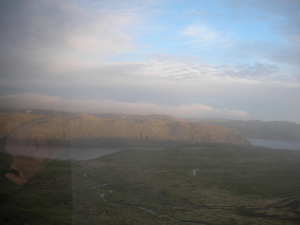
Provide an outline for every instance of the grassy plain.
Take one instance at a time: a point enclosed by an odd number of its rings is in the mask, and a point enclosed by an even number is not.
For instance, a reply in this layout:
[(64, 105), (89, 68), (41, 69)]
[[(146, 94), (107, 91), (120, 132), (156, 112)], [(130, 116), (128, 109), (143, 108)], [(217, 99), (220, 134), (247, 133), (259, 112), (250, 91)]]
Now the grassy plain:
[[(285, 225), (300, 224), (300, 151), (294, 150), (281, 150), (245, 145), (215, 144), (200, 144), (175, 147), (160, 150), (130, 149), (91, 160), (81, 161), (53, 161), (23, 187), (18, 187), (1, 177), (1, 212), (7, 216), (0, 215), (1, 220), (23, 222), (20, 224), (123, 224), (174, 224), (243, 225), (260, 224)], [(8, 166), (9, 156), (1, 157), (2, 171)]]

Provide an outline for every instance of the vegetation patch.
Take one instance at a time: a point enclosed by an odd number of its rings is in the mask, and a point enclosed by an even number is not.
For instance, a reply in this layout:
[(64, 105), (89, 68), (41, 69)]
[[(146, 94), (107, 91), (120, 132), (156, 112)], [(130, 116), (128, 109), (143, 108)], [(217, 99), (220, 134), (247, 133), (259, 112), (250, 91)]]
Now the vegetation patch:
[[(45, 167), (23, 187), (19, 187), (1, 177), (4, 184), (1, 188), (1, 211), (5, 213), (12, 222), (20, 217), (29, 224), (159, 224), (190, 224), (225, 225), (272, 224), (276, 225), (299, 224), (300, 220), (300, 152), (293, 150), (280, 150), (243, 145), (215, 144), (201, 144), (169, 148), (161, 150), (130, 149), (91, 160), (81, 161), (64, 161), (54, 160)], [(1, 158), (2, 164), (7, 166), (10, 159), (7, 155)]]

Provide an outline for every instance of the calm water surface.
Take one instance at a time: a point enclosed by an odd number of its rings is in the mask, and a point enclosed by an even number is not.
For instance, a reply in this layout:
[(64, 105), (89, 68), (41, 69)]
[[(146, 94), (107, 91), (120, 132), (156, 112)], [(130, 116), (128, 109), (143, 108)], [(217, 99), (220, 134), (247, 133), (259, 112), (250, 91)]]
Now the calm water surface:
[(123, 147), (108, 147), (90, 146), (71, 146), (69, 150), (65, 152), (56, 158), (64, 160), (70, 159), (77, 160), (84, 160), (93, 159), (106, 155), (112, 154), (129, 148)]
[[(113, 147), (91, 146), (81, 146), (61, 147), (57, 146), (53, 147), (45, 146), (41, 148), (29, 149), (26, 147), (19, 146), (19, 151), (18, 155), (23, 155), (35, 157), (39, 157), (43, 152), (47, 152), (52, 153), (50, 152), (58, 151), (63, 152), (58, 156), (52, 157), (57, 159), (66, 160), (70, 159), (75, 160), (83, 160), (94, 159), (103, 156), (111, 154), (127, 149), (146, 149), (157, 150), (162, 149), (167, 147), (153, 147), (149, 148), (141, 147)], [(280, 149), (287, 149), (300, 150), (300, 142), (291, 142), (274, 140), (256, 139), (249, 139), (254, 146), (259, 146)], [(0, 147), (0, 152), (8, 153), (4, 149), (4, 147)], [(52, 158), (50, 154), (46, 154), (45, 157)], [(66, 150), (60, 150), (64, 148)]]
[(125, 147), (119, 146), (121, 147), (115, 147), (89, 146), (71, 146), (70, 151), (65, 154), (64, 153), (59, 156), (58, 159), (67, 160), (65, 159), (82, 160), (94, 159), (103, 156), (115, 153), (124, 150), (128, 149), (141, 150), (145, 149), (150, 150), (157, 150), (165, 148), (166, 147)]
[(274, 148), (279, 149), (287, 149), (300, 150), (300, 142), (292, 142), (276, 140), (272, 140), (258, 139), (249, 139), (254, 146), (258, 146)]
[[(2, 153), (18, 155), (27, 156), (35, 158), (47, 158), (65, 160), (70, 160), (68, 159), (77, 160), (85, 160), (94, 159), (103, 156), (111, 154), (124, 150), (128, 149), (141, 150), (157, 150), (162, 149), (167, 147), (139, 147), (133, 146), (135, 147), (121, 146), (117, 147), (105, 146), (70, 146), (66, 147), (62, 146), (34, 146), (36, 147), (28, 146), (24, 146), (16, 145), (13, 149), (14, 151), (7, 149), (3, 146), (0, 146), (0, 152)], [(59, 152), (56, 154), (50, 154), (55, 152)]]

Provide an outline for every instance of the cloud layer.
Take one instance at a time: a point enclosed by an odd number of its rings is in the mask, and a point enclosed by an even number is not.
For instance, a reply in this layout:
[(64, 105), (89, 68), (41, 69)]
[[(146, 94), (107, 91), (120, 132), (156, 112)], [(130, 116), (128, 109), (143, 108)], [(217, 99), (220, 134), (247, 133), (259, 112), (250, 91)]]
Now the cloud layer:
[(235, 118), (246, 118), (250, 117), (250, 114), (244, 111), (233, 109), (232, 110), (226, 109), (218, 109), (206, 105), (200, 104), (182, 105), (174, 107), (175, 106), (162, 106), (149, 103), (134, 103), (118, 102), (111, 100), (98, 101), (92, 100), (81, 100), (61, 99), (58, 97), (53, 97), (30, 94), (25, 94), (21, 95), (9, 95), (0, 97), (0, 104), (2, 107), (13, 108), (36, 109), (50, 109), (64, 111), (70, 111), (80, 113), (105, 113), (128, 114), (141, 114), (145, 115), (150, 114), (160, 114), (171, 115), (179, 117), (201, 117), (209, 115), (218, 117)]
[(17, 77), (23, 79), (32, 78), (33, 76), (37, 79), (50, 74), (54, 76), (59, 73), (75, 71), (94, 64), (110, 55), (121, 54), (128, 51), (132, 48), (132, 37), (126, 33), (125, 29), (133, 26), (138, 20), (132, 12), (115, 10), (113, 11), (96, 9), (88, 7), (82, 7), (77, 3), (69, 1), (52, 1), (47, 0), (42, 2), (29, 0), (19, 2), (1, 1), (0, 9), (0, 13), (2, 17), (0, 21), (1, 44), (1, 57), (0, 66), (2, 69), (1, 77), (10, 78)]
[(41, 1), (25, 0), (23, 1), (0, 1), (0, 94), (2, 106), (33, 108), (50, 108), (67, 111), (105, 112), (124, 113), (160, 113), (181, 116), (212, 116), (223, 117), (277, 119), (300, 121), (298, 114), (300, 110), (300, 56), (300, 32), (298, 28), (300, 19), (300, 5), (298, 0), (260, 0), (242, 1), (235, 0), (197, 1), (147, 1), (95, 1), (47, 0)]

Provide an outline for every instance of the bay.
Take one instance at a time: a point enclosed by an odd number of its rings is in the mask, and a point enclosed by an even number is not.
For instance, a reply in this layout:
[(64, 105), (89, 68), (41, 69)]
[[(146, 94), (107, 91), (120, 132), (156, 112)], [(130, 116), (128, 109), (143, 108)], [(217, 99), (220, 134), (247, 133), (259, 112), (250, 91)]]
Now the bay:
[(85, 160), (94, 159), (103, 156), (111, 154), (124, 150), (128, 149), (141, 150), (158, 150), (166, 147), (142, 147), (132, 146), (134, 147), (126, 146), (30, 146), (14, 145), (8, 146), (10, 147), (4, 146), (0, 146), (0, 153), (29, 157), (35, 158), (35, 159), (39, 158), (44, 159), (48, 158), (48, 159), (71, 160)]
[(255, 146), (267, 147), (272, 148), (281, 149), (285, 149), (300, 150), (300, 142), (292, 142), (277, 140), (258, 139), (249, 138), (250, 142)]
[(58, 156), (57, 159), (64, 160), (70, 160), (68, 159), (75, 160), (85, 160), (94, 159), (103, 156), (115, 153), (126, 149), (126, 147), (113, 147), (107, 146), (109, 147), (97, 146), (71, 146), (68, 151), (65, 152)]

